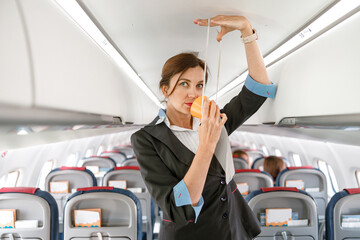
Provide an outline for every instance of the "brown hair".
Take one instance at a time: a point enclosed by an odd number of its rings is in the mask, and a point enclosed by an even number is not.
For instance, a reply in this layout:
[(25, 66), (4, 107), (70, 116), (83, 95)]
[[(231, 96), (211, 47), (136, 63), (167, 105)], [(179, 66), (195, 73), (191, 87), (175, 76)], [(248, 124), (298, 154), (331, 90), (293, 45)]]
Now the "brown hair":
[(241, 158), (245, 160), (249, 163), (249, 158), (248, 154), (244, 151), (240, 150), (237, 150), (233, 152), (233, 157), (236, 158)]
[(277, 176), (280, 172), (286, 168), (285, 162), (283, 161), (281, 157), (273, 156), (267, 156), (269, 157), (265, 157), (264, 164), (263, 163), (264, 171), (265, 171), (269, 173), (273, 178), (274, 182), (275, 181)]
[[(205, 65), (204, 61), (200, 59), (195, 55), (192, 53), (181, 53), (179, 54), (174, 56), (167, 60), (164, 65), (162, 69), (162, 73), (161, 76), (162, 78), (159, 83), (159, 88), (160, 88), (164, 85), (169, 87), (170, 83), (170, 79), (175, 75), (179, 73), (181, 73), (173, 89), (169, 95), (171, 95), (175, 89), (179, 80), (184, 72), (190, 68), (194, 68), (198, 66), (200, 66), (204, 71)], [(208, 74), (208, 70), (205, 77), (205, 83), (207, 82)]]

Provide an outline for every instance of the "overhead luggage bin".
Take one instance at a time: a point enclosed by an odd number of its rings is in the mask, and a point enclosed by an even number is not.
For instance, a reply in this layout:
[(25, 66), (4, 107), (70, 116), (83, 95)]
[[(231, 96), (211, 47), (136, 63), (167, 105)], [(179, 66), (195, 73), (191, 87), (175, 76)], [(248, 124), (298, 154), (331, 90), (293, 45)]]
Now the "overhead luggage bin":
[(360, 239), (360, 208), (359, 204), (360, 200), (360, 188), (353, 188), (351, 189), (345, 189), (335, 194), (331, 199), (326, 209), (326, 240), (341, 240), (343, 239), (352, 240)]
[[(80, 240), (85, 239), (98, 239), (135, 240), (142, 240), (141, 206), (140, 202), (136, 196), (131, 192), (126, 190), (110, 187), (93, 187), (91, 188), (81, 188), (69, 198), (66, 204), (64, 212), (64, 239)], [(75, 221), (74, 211), (79, 210), (93, 210), (96, 209), (101, 209), (101, 221), (100, 226), (86, 227), (76, 227), (76, 223), (82, 222), (82, 219)], [(86, 218), (84, 221), (91, 222), (90, 219)]]
[[(15, 210), (16, 217), (13, 219), (15, 227), (9, 228), (0, 228), (0, 239), (30, 239), (53, 240), (58, 240), (58, 212), (57, 205), (54, 198), (52, 197), (50, 193), (43, 191), (38, 188), (20, 187), (14, 187), (12, 188), (0, 188), (0, 209)], [(17, 223), (21, 222), (24, 227), (30, 227), (28, 228), (17, 228)]]
[[(314, 200), (310, 195), (303, 191), (296, 188), (272, 187), (274, 188), (262, 188), (259, 190), (252, 192), (246, 199), (250, 207), (257, 217), (265, 216), (264, 222), (260, 218), (260, 223), (265, 223), (261, 227), (261, 233), (255, 238), (260, 240), (283, 239), (318, 240), (318, 222), (316, 202)], [(286, 217), (286, 222), (282, 219), (290, 213), (290, 217)], [(293, 221), (293, 218), (298, 218), (298, 221)]]

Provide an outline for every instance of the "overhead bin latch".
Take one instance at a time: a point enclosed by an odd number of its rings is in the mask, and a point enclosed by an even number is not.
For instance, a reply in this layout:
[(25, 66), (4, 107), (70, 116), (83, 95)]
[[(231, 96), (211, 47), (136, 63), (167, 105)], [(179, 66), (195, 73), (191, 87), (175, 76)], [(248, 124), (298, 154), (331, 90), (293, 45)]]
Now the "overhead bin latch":
[(123, 125), (124, 124), (122, 118), (119, 116), (113, 116), (112, 124), (121, 125)]
[(296, 124), (296, 118), (294, 117), (287, 117), (285, 118), (284, 118), (280, 121), (278, 125), (283, 125), (287, 126), (285, 125), (295, 126)]

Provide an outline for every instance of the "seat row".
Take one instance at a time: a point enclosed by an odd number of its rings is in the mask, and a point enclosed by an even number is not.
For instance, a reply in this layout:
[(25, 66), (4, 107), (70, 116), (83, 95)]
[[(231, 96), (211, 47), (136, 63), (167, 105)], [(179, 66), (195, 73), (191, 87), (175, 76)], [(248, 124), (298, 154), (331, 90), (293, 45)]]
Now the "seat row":
[[(127, 190), (110, 187), (92, 187), (88, 188), (80, 188), (67, 199), (64, 211), (64, 239), (134, 239), (138, 240), (142, 239), (141, 204), (136, 195)], [(260, 221), (266, 223), (261, 226), (261, 232), (257, 239), (318, 239), (318, 223), (316, 202), (309, 194), (296, 188), (278, 187), (271, 187), (254, 191), (246, 197), (248, 204)], [(4, 224), (4, 212), (16, 209), (16, 219), (23, 220), (37, 219), (38, 223), (36, 228), (8, 228), (0, 227), (0, 239), (33, 239), (54, 240), (58, 239), (58, 214), (57, 203), (50, 193), (34, 188), (17, 187), (15, 188), (0, 188), (0, 210), (2, 214), (1, 224)], [(360, 188), (345, 189), (333, 196), (326, 210), (326, 235), (328, 240), (353, 239), (358, 239), (360, 235), (359, 221), (360, 215)], [(100, 226), (93, 227), (87, 225), (97, 223), (101, 218)], [(101, 208), (101, 214), (95, 215), (97, 208)], [(91, 211), (95, 214), (85, 215), (84, 210), (87, 214)], [(292, 220), (296, 218), (298, 222)]]
[[(126, 239), (137, 240), (142, 239), (141, 206), (140, 202), (136, 196), (131, 192), (127, 190), (110, 187), (92, 187), (88, 188), (80, 188), (68, 198), (64, 210), (63, 239)], [(53, 240), (62, 239), (59, 235), (58, 214), (57, 203), (50, 193), (34, 188), (14, 187), (16, 188), (4, 188), (0, 189), (0, 212), (3, 212), (2, 218), (7, 216), (3, 214), (7, 212), (11, 213), (15, 212), (17, 216), (9, 220), (15, 221), (15, 228), (7, 223), (9, 226), (5, 228), (0, 228), (0, 239), (32, 239)], [(20, 222), (28, 224), (37, 221), (36, 225), (29, 228), (18, 227), (16, 224)], [(2, 224), (5, 219), (0, 219)]]
[[(324, 174), (318, 169), (310, 166), (303, 166), (301, 167), (287, 167), (284, 171), (280, 172), (277, 178), (275, 186), (284, 187), (291, 185), (300, 181), (304, 186), (302, 190), (305, 190), (308, 194), (314, 198), (317, 204), (320, 220), (323, 220), (325, 216), (325, 210), (327, 203), (327, 189), (326, 178)], [(248, 191), (244, 194), (246, 195), (250, 193), (263, 187), (273, 187), (274, 183), (272, 178), (267, 172), (261, 171), (258, 169), (236, 169), (236, 173), (234, 176), (234, 181), (240, 185), (246, 183), (248, 187)]]
[[(151, 197), (140, 175), (139, 167), (133, 166), (125, 166), (123, 167), (115, 167), (109, 170), (104, 176), (102, 180), (102, 185), (106, 187), (109, 186), (128, 189), (132, 191), (139, 200), (142, 208), (142, 220), (144, 233), (148, 233), (146, 238), (150, 239), (152, 238), (153, 228), (155, 220), (154, 205)], [(79, 188), (97, 186), (97, 182), (93, 173), (84, 167), (61, 167), (51, 171), (46, 178), (45, 183), (45, 190), (52, 193), (53, 197), (55, 198), (59, 209), (59, 216), (60, 232), (62, 232), (63, 216), (63, 211), (65, 204), (73, 191)], [(65, 189), (57, 186), (62, 183), (65, 184)]]

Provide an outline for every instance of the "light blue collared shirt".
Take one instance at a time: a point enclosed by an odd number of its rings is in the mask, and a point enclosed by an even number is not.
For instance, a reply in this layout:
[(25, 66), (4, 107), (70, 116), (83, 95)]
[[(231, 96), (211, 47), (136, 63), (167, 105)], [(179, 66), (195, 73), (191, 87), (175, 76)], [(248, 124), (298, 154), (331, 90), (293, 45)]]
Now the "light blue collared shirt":
[(274, 85), (271, 81), (271, 84), (267, 85), (261, 84), (257, 82), (249, 75), (248, 75), (244, 84), (247, 89), (256, 94), (265, 97), (273, 98), (275, 97), (276, 89), (276, 85)]

